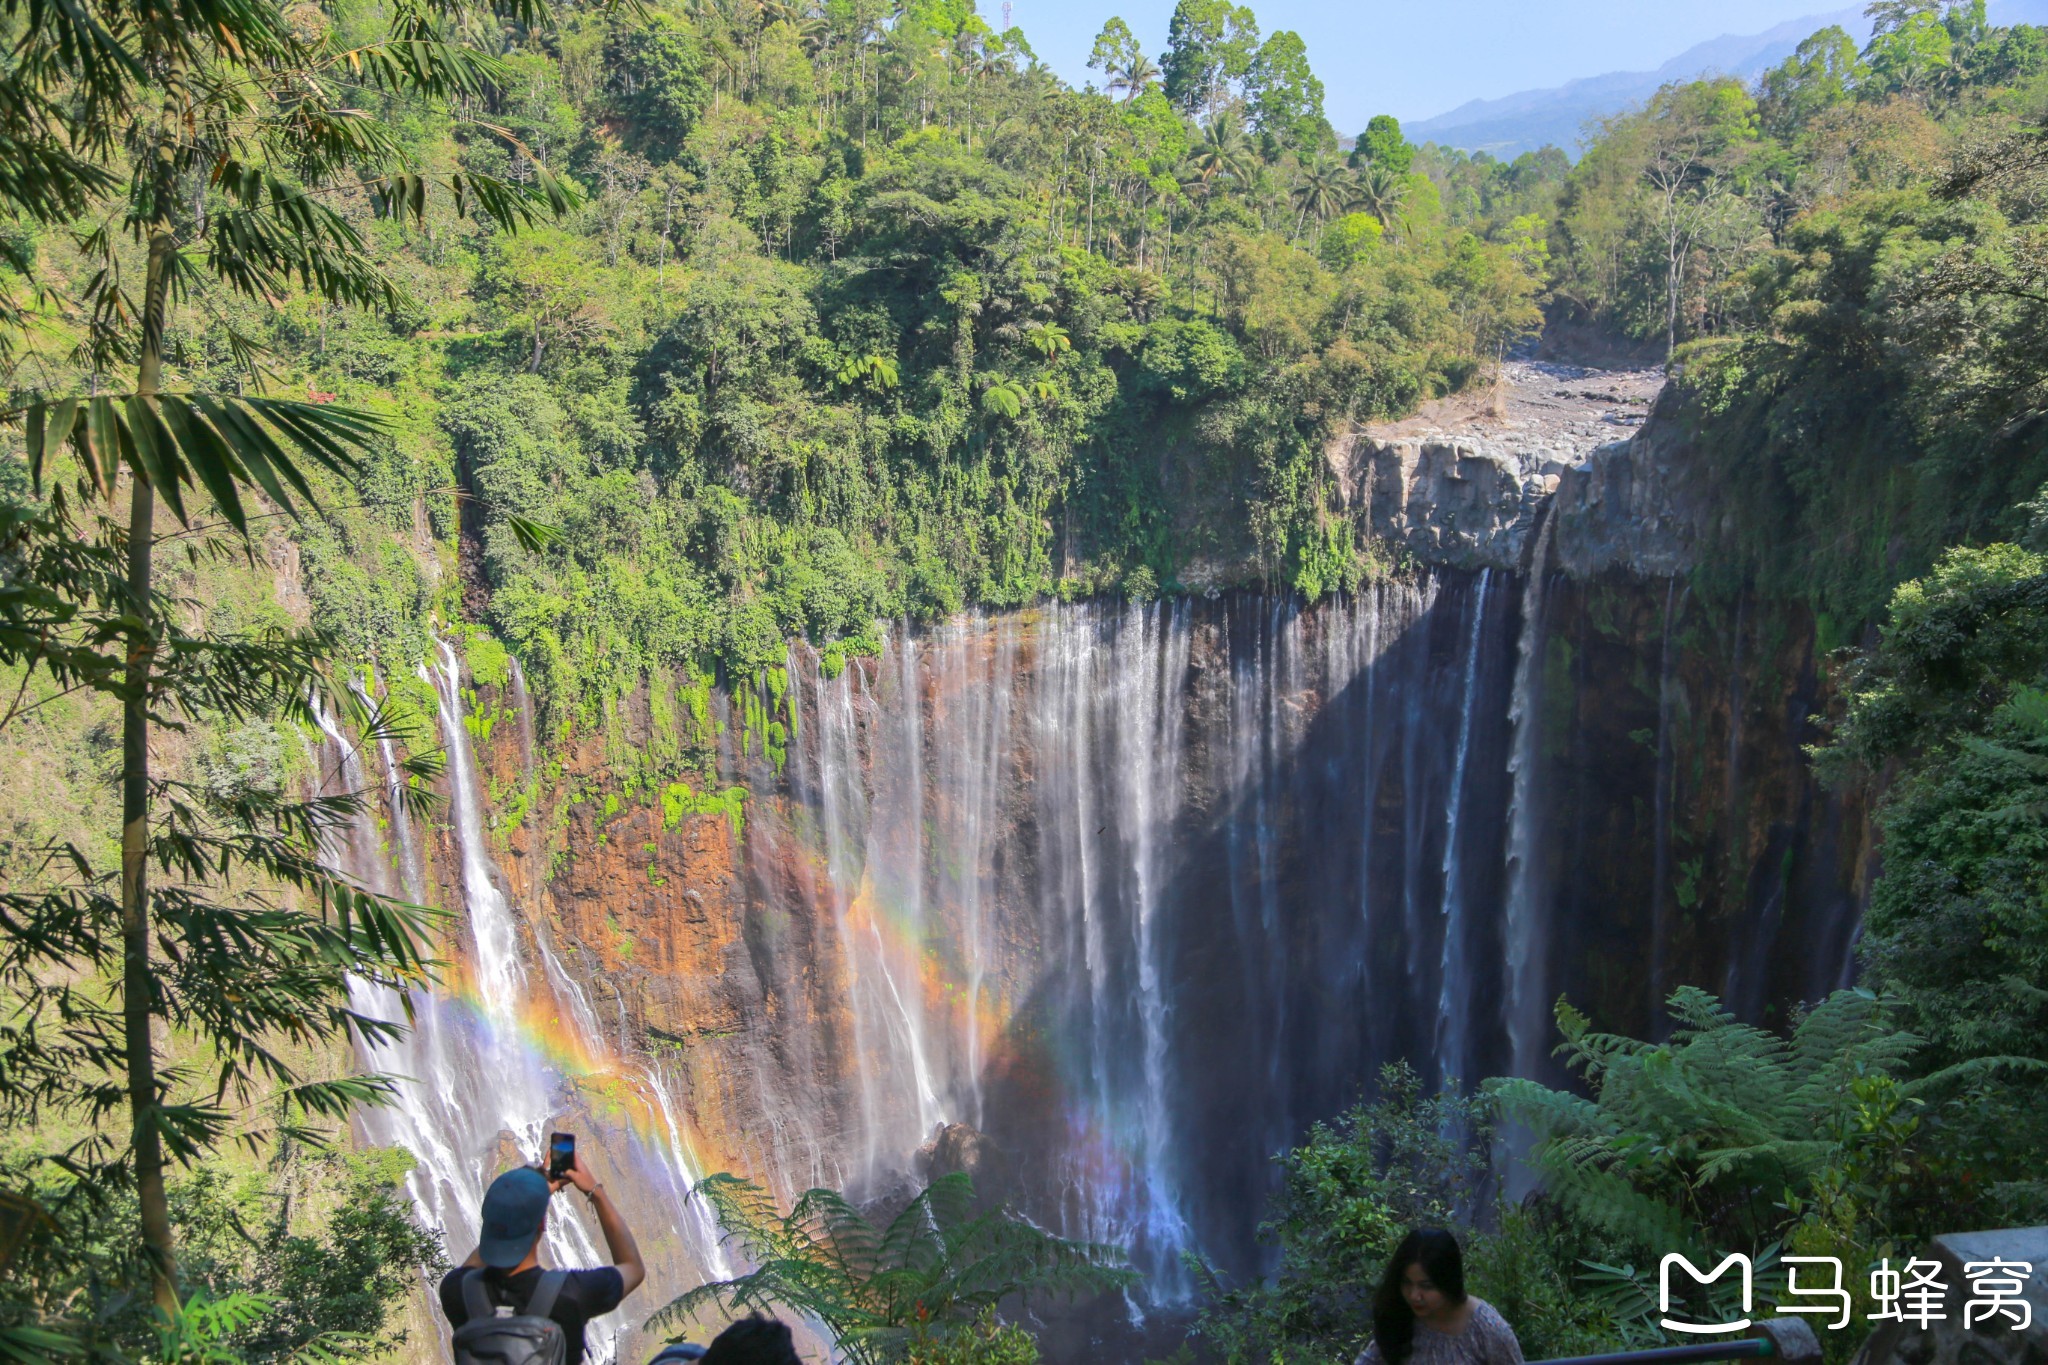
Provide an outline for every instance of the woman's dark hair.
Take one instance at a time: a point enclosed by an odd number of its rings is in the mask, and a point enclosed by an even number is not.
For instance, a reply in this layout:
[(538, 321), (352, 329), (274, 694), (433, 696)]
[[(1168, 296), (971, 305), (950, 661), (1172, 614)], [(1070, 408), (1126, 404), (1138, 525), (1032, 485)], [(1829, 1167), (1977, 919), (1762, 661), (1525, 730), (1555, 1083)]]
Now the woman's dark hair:
[(1420, 1264), (1434, 1286), (1453, 1304), (1462, 1304), (1466, 1297), (1461, 1249), (1453, 1234), (1441, 1228), (1413, 1229), (1396, 1247), (1373, 1299), (1373, 1336), (1385, 1365), (1404, 1365), (1413, 1350), (1415, 1318), (1402, 1291), (1408, 1266)]
[(753, 1314), (731, 1324), (711, 1344), (703, 1359), (706, 1365), (801, 1365), (801, 1360), (795, 1351), (790, 1328), (779, 1321)]

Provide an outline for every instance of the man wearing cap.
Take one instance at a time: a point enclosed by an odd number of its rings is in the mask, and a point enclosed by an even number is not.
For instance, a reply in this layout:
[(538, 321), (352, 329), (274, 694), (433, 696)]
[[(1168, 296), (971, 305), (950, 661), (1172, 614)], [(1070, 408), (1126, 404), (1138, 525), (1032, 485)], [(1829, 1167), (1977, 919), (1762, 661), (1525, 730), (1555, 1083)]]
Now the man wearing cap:
[(560, 1325), (567, 1347), (567, 1365), (579, 1365), (585, 1354), (586, 1321), (613, 1310), (645, 1280), (645, 1268), (634, 1239), (615, 1205), (582, 1165), (580, 1152), (572, 1161), (564, 1179), (552, 1182), (539, 1168), (523, 1167), (505, 1171), (492, 1183), (483, 1201), (481, 1238), (477, 1250), (439, 1282), (439, 1299), (452, 1327), (461, 1327), (469, 1318), (465, 1280), (474, 1274), (489, 1303), (523, 1311), (544, 1275), (537, 1259), (550, 1197), (565, 1185), (573, 1185), (589, 1199), (614, 1264), (602, 1268), (570, 1270), (545, 1315)]

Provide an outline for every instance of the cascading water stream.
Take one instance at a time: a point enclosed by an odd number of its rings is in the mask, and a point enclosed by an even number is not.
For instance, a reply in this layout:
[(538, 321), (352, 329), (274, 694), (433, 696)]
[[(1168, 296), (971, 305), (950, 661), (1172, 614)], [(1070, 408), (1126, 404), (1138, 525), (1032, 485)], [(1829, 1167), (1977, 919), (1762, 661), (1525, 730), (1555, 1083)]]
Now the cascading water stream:
[[(918, 735), (918, 726), (884, 715), (868, 756), (872, 770), (887, 777), (889, 785), (871, 795), (863, 784), (859, 710), (874, 711), (864, 662), (854, 661), (832, 679), (817, 678), (816, 771), (811, 783), (821, 808), (827, 889), (840, 934), (859, 1064), (865, 1177), (877, 1177), (925, 1138), (944, 1116), (924, 1041), (922, 985), (916, 969), (923, 947), (920, 901), (905, 888), (921, 888), (921, 859), (915, 854), (923, 823), (898, 803), (921, 805), (921, 754), (905, 755), (903, 738)], [(885, 1095), (908, 1093), (916, 1099), (909, 1114), (885, 1103)], [(891, 719), (898, 725), (895, 737), (886, 732)], [(910, 709), (915, 709), (917, 692), (908, 692)]]
[[(416, 904), (423, 904), (427, 897), (425, 869), (405, 796), (405, 778), (397, 760), (392, 736), (388, 729), (378, 735), (388, 817), (396, 844), (395, 852), (401, 890), (406, 898)], [(374, 695), (359, 682), (352, 682), (351, 687), (367, 707), (376, 707)], [(376, 676), (372, 672), (370, 687), (376, 687)]]
[[(889, 630), (878, 656), (847, 658), (796, 641), (787, 650), (787, 759), (745, 738), (754, 711), (721, 710), (719, 781), (748, 787), (747, 817), (727, 891), (697, 882), (724, 842), (704, 825), (663, 840), (661, 858), (687, 853), (685, 890), (635, 894), (641, 943), (671, 932), (662, 908), (692, 903), (659, 954), (616, 963), (604, 944), (516, 915), (485, 841), (480, 781), (452, 651), (432, 671), (449, 759), (450, 831), (469, 921), (476, 1014), (444, 1000), (417, 1001), (442, 1047), (415, 1039), (394, 1069), (458, 1096), (410, 1098), (384, 1123), (423, 1156), (416, 1189), (444, 1226), (462, 1218), (460, 1189), (479, 1189), (502, 1129), (533, 1151), (548, 1119), (597, 1097), (576, 1065), (496, 1055), (501, 1020), (541, 1013), (568, 1051), (599, 1058), (609, 1093), (639, 1104), (648, 1185), (702, 1271), (728, 1274), (703, 1211), (685, 1197), (699, 1165), (685, 1100), (725, 1159), (791, 1193), (818, 1182), (880, 1196), (941, 1169), (973, 1168), (1033, 1217), (1071, 1236), (1125, 1245), (1148, 1278), (1146, 1307), (1189, 1293), (1180, 1255), (1252, 1247), (1266, 1161), (1311, 1118), (1339, 1112), (1387, 1061), (1420, 1057), (1442, 1079), (1539, 1069), (1553, 981), (1540, 769), (1548, 524), (1537, 526), (1528, 580), (1446, 572), (1381, 582), (1316, 607), (1261, 597), (1068, 604)], [(689, 1059), (672, 1069), (642, 1053), (633, 977), (712, 952), (724, 963), (665, 1004)], [(479, 1069), (491, 1072), (490, 1123), (461, 1127)], [(404, 883), (409, 835), (395, 807), (388, 835)], [(500, 740), (498, 780), (525, 757)]]
[[(660, 1119), (658, 1160), (642, 1164), (641, 1174), (654, 1176), (654, 1188), (640, 1187), (634, 1191), (635, 1201), (680, 1210), (684, 1219), (678, 1230), (712, 1279), (729, 1279), (734, 1271), (707, 1203), (692, 1192), (703, 1170), (678, 1116), (678, 1111), (659, 1066), (649, 1063), (614, 1064), (619, 1075), (651, 1113)], [(631, 1057), (631, 1046), (622, 1017), (613, 1054), (581, 983), (562, 966), (539, 921), (535, 922), (536, 947), (553, 996), (568, 1015), (567, 1024), (576, 1043), (587, 1055)]]
[[(400, 1039), (357, 1040), (364, 1066), (397, 1082), (388, 1104), (360, 1111), (359, 1120), (374, 1145), (403, 1147), (416, 1158), (407, 1178), (407, 1189), (425, 1224), (441, 1231), (450, 1245), (462, 1239), (452, 1231), (459, 1226), (475, 1227), (479, 1194), (472, 1192), (478, 1171), (459, 1156), (448, 1135), (463, 1126), (461, 1110), (451, 1107), (452, 1091), (423, 1079), (437, 1074), (448, 1075), (458, 1059), (449, 1050), (459, 1036), (442, 1017), (434, 999), (415, 995), (413, 1025)], [(389, 889), (389, 863), (377, 850), (367, 812), (353, 820), (348, 838), (331, 844), (327, 857), (333, 867), (374, 891)], [(312, 710), (333, 757), (341, 791), (366, 790), (359, 752), (315, 694)], [(351, 1008), (369, 1017), (395, 1021), (405, 1019), (407, 1000), (396, 991), (358, 977), (349, 978)], [(387, 740), (384, 755), (388, 783), (397, 780)], [(392, 806), (394, 824), (405, 817), (402, 805)], [(420, 888), (409, 885), (407, 892), (424, 901)]]
[[(1135, 740), (1137, 761), (1120, 764), (1123, 808), (1129, 813), (1125, 866), (1134, 928), (1143, 1055), (1143, 1075), (1144, 1198), (1151, 1220), (1147, 1235), (1166, 1247), (1183, 1245), (1187, 1237), (1167, 1159), (1171, 1144), (1168, 1010), (1159, 929), (1170, 799), (1180, 772), (1184, 729), (1179, 687), (1187, 672), (1189, 639), (1183, 604), (1132, 610), (1145, 658), (1159, 658), (1156, 673), (1131, 673), (1119, 691), (1120, 733)], [(1160, 1286), (1169, 1297), (1178, 1284)]]
[[(449, 765), (454, 834), (461, 856), (464, 898), (478, 965), (477, 980), (489, 1029), (487, 1052), (500, 1127), (512, 1134), (523, 1156), (537, 1161), (548, 1120), (559, 1111), (550, 1073), (519, 1036), (519, 1013), (541, 1004), (518, 953), (518, 931), (483, 834), (474, 759), (463, 714), (459, 663), (444, 641), (435, 683)], [(634, 1202), (670, 1212), (683, 1246), (700, 1270), (716, 1279), (729, 1277), (733, 1268), (706, 1205), (691, 1192), (702, 1171), (659, 1066), (634, 1060), (624, 1037), (613, 1048), (578, 979), (564, 968), (553, 948), (544, 919), (535, 916), (530, 926), (565, 1050), (587, 1069), (602, 1070), (625, 1083), (628, 1131), (617, 1134), (627, 1149), (610, 1154), (615, 1163), (638, 1156)], [(579, 1211), (570, 1203), (570, 1217), (549, 1219), (546, 1245), (554, 1265), (601, 1264), (607, 1260)], [(644, 1141), (629, 1129), (635, 1110), (659, 1118), (659, 1130)], [(521, 714), (522, 732), (531, 731), (531, 715)], [(616, 1348), (616, 1334), (606, 1337), (606, 1355)], [(517, 698), (523, 712), (528, 703), (522, 689)]]
[(1504, 904), (1508, 994), (1507, 1030), (1512, 1075), (1523, 1077), (1541, 1076), (1548, 1049), (1549, 958), (1541, 905), (1545, 890), (1542, 872), (1542, 812), (1536, 788), (1542, 741), (1541, 694), (1544, 642), (1544, 604), (1549, 552), (1555, 536), (1555, 516), (1547, 507), (1534, 534), (1530, 567), (1523, 585), (1520, 630), (1509, 708), (1512, 737), (1509, 765), (1508, 893)]
[(1017, 635), (1014, 622), (1006, 618), (992, 627), (994, 639), (985, 679), (976, 664), (977, 637), (992, 630), (984, 618), (978, 616), (948, 625), (938, 655), (936, 690), (947, 706), (958, 709), (963, 742), (938, 748), (935, 768), (941, 801), (936, 817), (942, 830), (957, 830), (957, 836), (944, 844), (937, 864), (940, 905), (958, 905), (965, 989), (964, 1080), (967, 1090), (966, 1121), (978, 1127), (985, 1121), (982, 1074), (986, 1059), (985, 994), (992, 947), (990, 916), (993, 886), (990, 871), (1000, 816), (1000, 790), (1009, 773), (1004, 743), (1010, 732)]
[[(451, 971), (455, 980), (468, 979), (473, 1010), (436, 993), (414, 993), (415, 1027), (401, 1039), (362, 1047), (366, 1065), (399, 1081), (391, 1104), (361, 1114), (365, 1134), (373, 1144), (403, 1146), (417, 1158), (407, 1186), (423, 1221), (440, 1233), (451, 1259), (459, 1259), (475, 1244), (483, 1189), (507, 1160), (538, 1160), (544, 1131), (562, 1109), (557, 1086), (573, 1077), (542, 1061), (526, 1038), (526, 1016), (549, 1013), (556, 1046), (580, 1071), (601, 1070), (624, 1083), (626, 1131), (599, 1118), (600, 1142), (615, 1170), (631, 1162), (625, 1195), (640, 1207), (672, 1211), (674, 1232), (696, 1273), (726, 1279), (733, 1269), (704, 1201), (691, 1195), (701, 1167), (668, 1079), (657, 1063), (634, 1059), (623, 1016), (615, 1039), (601, 1026), (578, 979), (562, 965), (541, 919), (531, 925), (543, 982), (531, 981), (519, 951), (519, 930), (486, 844), (458, 663), (444, 643), (434, 669), (421, 671), (436, 693), (450, 789), (451, 834), (458, 850), (469, 952)], [(412, 899), (425, 901), (425, 877), (401, 792), (402, 777), (389, 737), (379, 737), (399, 877)], [(548, 1221), (543, 1253), (552, 1265), (602, 1264), (605, 1258), (583, 1212), (564, 1201)], [(362, 884), (389, 892), (394, 870), (366, 814), (338, 841), (335, 856)], [(329, 714), (315, 706), (342, 780), (353, 790), (364, 786), (361, 759)], [(399, 1018), (406, 1001), (380, 986), (353, 980), (352, 1003), (362, 1013)], [(588, 1332), (593, 1361), (615, 1359), (621, 1335), (617, 1324), (599, 1320)], [(641, 1229), (659, 1238), (671, 1228)]]
[(1440, 1084), (1455, 1080), (1469, 1084), (1465, 1038), (1473, 994), (1467, 969), (1464, 912), (1465, 889), (1460, 861), (1470, 837), (1461, 818), (1476, 705), (1481, 641), (1493, 571), (1488, 569), (1481, 572), (1471, 611), (1471, 624), (1465, 653), (1456, 750), (1448, 788), (1443, 859), (1442, 938), (1435, 1047)]
[[(1037, 742), (1040, 846), (1044, 891), (1054, 927), (1065, 942), (1068, 959), (1079, 956), (1078, 978), (1086, 983), (1086, 997), (1077, 1003), (1087, 1022), (1091, 1115), (1107, 1115), (1111, 1105), (1110, 1033), (1105, 1023), (1112, 1004), (1107, 945), (1098, 904), (1097, 868), (1101, 860), (1096, 841), (1108, 826), (1096, 817), (1093, 763), (1093, 702), (1097, 685), (1091, 611), (1086, 608), (1051, 613), (1043, 651), (1043, 673), (1034, 738)], [(1105, 1236), (1105, 1216), (1093, 1198), (1086, 1198), (1085, 1226), (1090, 1236)]]
[[(489, 1117), (506, 1115), (489, 1101), (499, 1088), (484, 1078), (464, 1042), (467, 1031), (433, 996), (414, 994), (412, 1027), (398, 1040), (357, 1040), (365, 1067), (396, 1082), (389, 1102), (358, 1114), (367, 1138), (376, 1145), (404, 1147), (416, 1160), (406, 1186), (424, 1223), (440, 1233), (450, 1259), (459, 1260), (473, 1247), (480, 1223), (482, 1189), (494, 1171), (486, 1169), (499, 1132)], [(370, 889), (390, 893), (392, 869), (366, 811), (351, 821), (347, 834), (329, 854), (340, 870)], [(315, 695), (313, 713), (334, 755), (342, 790), (367, 791), (359, 750)], [(385, 986), (350, 977), (351, 1008), (370, 1018), (405, 1019), (407, 1000)], [(589, 1263), (594, 1251), (589, 1236), (573, 1215), (549, 1219), (548, 1251), (564, 1263)], [(599, 1323), (590, 1337), (596, 1360), (611, 1360), (615, 1338)], [(527, 1155), (537, 1159), (540, 1116), (524, 1127), (533, 1135)], [(387, 750), (387, 782), (395, 781)], [(507, 1124), (517, 1141), (523, 1129)]]
[[(921, 849), (925, 832), (926, 772), (916, 638), (906, 625), (892, 636), (900, 700), (888, 717), (897, 732), (885, 737), (883, 772), (891, 785), (887, 799), (870, 819), (870, 848), (862, 871), (870, 909), (866, 926), (880, 985), (885, 988), (916, 1088), (919, 1132), (928, 1135), (948, 1117), (938, 1091), (928, 1044), (925, 1000), (918, 968), (928, 945)], [(885, 936), (885, 921), (895, 930)]]

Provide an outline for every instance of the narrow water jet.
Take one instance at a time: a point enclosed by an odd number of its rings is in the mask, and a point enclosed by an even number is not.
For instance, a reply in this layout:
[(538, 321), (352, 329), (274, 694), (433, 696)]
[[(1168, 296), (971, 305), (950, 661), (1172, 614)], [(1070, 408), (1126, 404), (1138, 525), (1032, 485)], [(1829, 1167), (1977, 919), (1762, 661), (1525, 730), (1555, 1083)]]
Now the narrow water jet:
[(1509, 762), (1508, 885), (1504, 909), (1508, 991), (1507, 1028), (1511, 1074), (1524, 1077), (1544, 1076), (1549, 1052), (1549, 935), (1544, 932), (1543, 906), (1548, 890), (1544, 874), (1545, 828), (1538, 780), (1543, 744), (1542, 688), (1545, 644), (1545, 591), (1556, 520), (1547, 507), (1533, 533), (1530, 565), (1523, 583), (1515, 668), (1509, 705), (1512, 745)]

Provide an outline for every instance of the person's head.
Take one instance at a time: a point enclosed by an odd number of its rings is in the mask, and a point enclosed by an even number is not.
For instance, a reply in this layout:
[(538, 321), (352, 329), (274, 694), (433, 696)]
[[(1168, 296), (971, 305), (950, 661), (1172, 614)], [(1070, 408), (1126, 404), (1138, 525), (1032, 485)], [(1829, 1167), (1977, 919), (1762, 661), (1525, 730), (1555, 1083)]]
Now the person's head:
[(490, 1186), (483, 1201), (479, 1253), (485, 1267), (503, 1272), (518, 1267), (536, 1247), (543, 1232), (551, 1190), (545, 1174), (532, 1167), (520, 1167), (503, 1172)]
[(1437, 1227), (1413, 1230), (1397, 1245), (1375, 1295), (1373, 1307), (1374, 1334), (1387, 1365), (1402, 1365), (1412, 1350), (1414, 1326), (1419, 1321), (1433, 1326), (1466, 1300), (1461, 1249), (1453, 1234)]
[(705, 1365), (801, 1365), (789, 1327), (777, 1320), (751, 1315), (730, 1325), (714, 1339), (702, 1359)]

